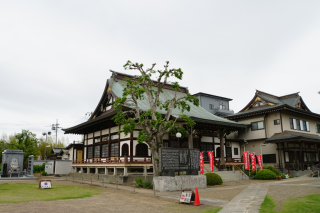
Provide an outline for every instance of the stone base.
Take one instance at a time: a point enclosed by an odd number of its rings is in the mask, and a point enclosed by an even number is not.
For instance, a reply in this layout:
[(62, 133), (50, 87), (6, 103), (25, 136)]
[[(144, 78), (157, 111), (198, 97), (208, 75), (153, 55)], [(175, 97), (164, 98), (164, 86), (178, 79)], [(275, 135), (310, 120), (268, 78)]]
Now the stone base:
[(196, 186), (199, 189), (205, 189), (207, 186), (206, 176), (202, 175), (187, 175), (185, 176), (178, 176), (172, 177), (164, 176), (154, 177), (153, 180), (155, 188), (155, 190), (162, 192), (169, 191), (176, 191), (180, 190), (189, 189), (195, 190)]

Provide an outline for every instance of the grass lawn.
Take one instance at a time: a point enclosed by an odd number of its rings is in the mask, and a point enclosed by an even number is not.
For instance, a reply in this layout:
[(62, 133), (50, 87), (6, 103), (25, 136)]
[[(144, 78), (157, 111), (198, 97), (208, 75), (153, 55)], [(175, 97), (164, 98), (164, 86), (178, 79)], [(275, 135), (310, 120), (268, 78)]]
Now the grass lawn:
[(320, 204), (319, 206), (320, 199), (320, 195), (316, 194), (317, 195), (309, 195), (302, 197), (296, 197), (290, 198), (285, 200), (285, 205), (281, 206), (282, 210), (280, 211), (274, 211), (274, 208), (277, 206), (271, 196), (267, 195), (266, 196), (264, 201), (261, 206), (260, 211), (260, 213), (303, 213), (307, 212), (314, 213), (319, 213), (320, 211)]
[(203, 211), (202, 213), (216, 213), (222, 209), (223, 208), (215, 208), (217, 209), (212, 209)]
[(53, 184), (52, 189), (39, 189), (37, 184), (18, 183), (14, 184), (10, 184), (4, 183), (6, 184), (0, 184), (0, 203), (17, 203), (31, 201), (48, 201), (64, 199), (69, 199), (89, 197), (98, 194), (102, 191), (98, 189), (92, 189), (83, 187), (64, 185), (57, 185)]

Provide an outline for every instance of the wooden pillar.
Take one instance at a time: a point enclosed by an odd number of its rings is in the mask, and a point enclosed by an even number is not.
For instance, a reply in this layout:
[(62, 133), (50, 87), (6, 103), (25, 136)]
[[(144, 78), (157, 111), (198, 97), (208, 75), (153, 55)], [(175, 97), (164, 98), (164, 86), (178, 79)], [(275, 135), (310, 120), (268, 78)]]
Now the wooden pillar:
[(223, 169), (225, 164), (224, 153), (225, 145), (223, 139), (223, 134), (221, 134), (223, 133), (219, 134), (220, 144), (220, 161), (222, 166), (223, 164)]
[(191, 134), (188, 134), (188, 143), (189, 149), (193, 149), (193, 140), (192, 131)]
[(278, 163), (279, 167), (278, 167), (280, 170), (280, 148), (279, 143), (277, 143), (278, 155)]
[(111, 156), (111, 144), (110, 146), (111, 137), (110, 133), (111, 131), (109, 126), (109, 134), (108, 138), (109, 136), (108, 145), (108, 150), (109, 154), (108, 152), (109, 160)]
[(130, 162), (133, 162), (133, 133), (130, 133)]
[(294, 167), (297, 172), (298, 170), (298, 169), (297, 165), (298, 167), (297, 163), (298, 165), (297, 160), (297, 154), (296, 145), (295, 147), (296, 143), (294, 143), (294, 149), (295, 163), (295, 167)]
[(102, 130), (100, 127), (100, 159), (101, 161), (102, 153)]
[(301, 146), (302, 148), (302, 143), (300, 143), (299, 146), (300, 160), (299, 159), (300, 163), (300, 170), (304, 171), (303, 165), (302, 161), (303, 163), (302, 159), (303, 161), (302, 150)]
[[(120, 135), (119, 133), (118, 142), (118, 155), (120, 158), (120, 149), (121, 151), (120, 142)], [(121, 127), (119, 124), (119, 132), (121, 128)]]
[(213, 146), (213, 157), (214, 159), (216, 154), (215, 151), (215, 147), (214, 136), (212, 136)]

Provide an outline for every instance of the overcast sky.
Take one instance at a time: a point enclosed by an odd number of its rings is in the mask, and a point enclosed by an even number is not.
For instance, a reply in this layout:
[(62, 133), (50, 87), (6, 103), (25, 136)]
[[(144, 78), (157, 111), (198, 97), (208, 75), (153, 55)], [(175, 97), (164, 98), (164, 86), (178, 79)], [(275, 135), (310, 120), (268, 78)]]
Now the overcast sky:
[[(21, 132), (21, 128), (35, 132), (39, 138), (42, 132), (51, 130), (49, 126), (58, 120), (62, 127), (69, 127), (86, 121), (85, 114), (94, 110), (100, 99), (107, 79), (111, 75), (109, 69), (130, 74), (130, 71), (123, 71), (123, 65), (127, 60), (142, 63), (148, 66), (155, 62), (158, 69), (162, 69), (165, 61), (169, 60), (171, 67), (180, 68), (185, 72), (181, 84), (188, 87), (191, 93), (203, 92), (233, 99), (230, 105), (235, 112), (241, 110), (253, 97), (256, 89), (279, 96), (299, 92), (307, 105), (313, 112), (320, 114), (320, 95), (316, 93), (320, 88), (320, 1), (246, 1), (240, 0), (230, 1), (183, 1), (139, 1), (135, 0), (121, 1), (98, 1), (62, 0), (14, 1), (0, 0), (0, 132), (9, 134)], [(63, 135), (69, 137), (69, 141), (80, 140), (80, 136)], [(62, 136), (63, 132), (59, 131), (58, 136)]]

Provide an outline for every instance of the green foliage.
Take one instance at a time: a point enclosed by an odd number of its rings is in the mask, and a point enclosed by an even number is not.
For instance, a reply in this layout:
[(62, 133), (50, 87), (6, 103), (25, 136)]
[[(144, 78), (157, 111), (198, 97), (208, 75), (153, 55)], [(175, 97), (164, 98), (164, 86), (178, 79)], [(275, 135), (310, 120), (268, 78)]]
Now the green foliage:
[(271, 166), (265, 166), (264, 169), (267, 169), (272, 171), (277, 175), (279, 175), (279, 171), (280, 173), (279, 169), (275, 168)]
[(282, 173), (280, 174), (281, 178), (282, 179), (286, 179), (286, 174)]
[(45, 171), (41, 171), (41, 175), (43, 176), (47, 176), (47, 173)]
[(218, 174), (214, 173), (206, 173), (205, 175), (207, 179), (207, 185), (222, 185), (223, 181), (221, 177)]
[(275, 173), (272, 171), (267, 169), (263, 169), (263, 170), (258, 171), (255, 177), (257, 179), (265, 180), (266, 179), (275, 179), (276, 177)]
[(289, 178), (293, 178), (293, 176), (291, 175), (289, 175)]
[(138, 187), (145, 188), (152, 188), (153, 186), (151, 181), (147, 180), (144, 182), (142, 178), (140, 176), (137, 178), (135, 178), (135, 182)]
[(18, 203), (32, 201), (46, 201), (66, 199), (71, 199), (89, 197), (98, 194), (102, 191), (99, 189), (93, 189), (85, 187), (81, 187), (68, 185), (61, 185), (53, 184), (52, 189), (47, 189), (43, 190), (39, 189), (39, 185), (37, 184), (18, 183), (14, 184), (9, 184), (5, 183), (0, 185), (0, 203)]
[(274, 199), (269, 195), (266, 195), (264, 201), (261, 205), (260, 209), (260, 213), (291, 213), (312, 212), (320, 212), (320, 208), (319, 203), (320, 197), (319, 193), (314, 195), (307, 195), (303, 197), (293, 197), (286, 199), (283, 206), (281, 206), (281, 210), (280, 211), (276, 211), (274, 210), (276, 206)]
[(36, 173), (40, 173), (45, 171), (45, 164), (44, 162), (41, 166), (39, 165), (34, 165), (33, 168), (33, 172)]

